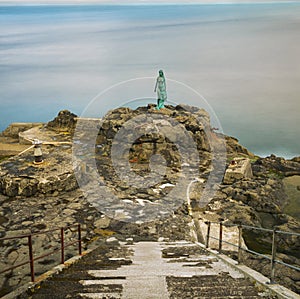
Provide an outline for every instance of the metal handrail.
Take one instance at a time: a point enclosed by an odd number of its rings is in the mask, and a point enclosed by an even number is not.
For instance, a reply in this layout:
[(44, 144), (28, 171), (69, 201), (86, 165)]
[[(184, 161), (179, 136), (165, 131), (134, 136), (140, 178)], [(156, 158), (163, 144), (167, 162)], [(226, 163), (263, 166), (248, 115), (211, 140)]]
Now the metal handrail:
[[(81, 224), (75, 224), (70, 226), (59, 228), (57, 228), (45, 231), (41, 231), (28, 234), (21, 235), (13, 237), (6, 237), (0, 238), (0, 241), (4, 241), (8, 240), (28, 238), (28, 242), (29, 260), (13, 266), (0, 271), (0, 274), (4, 273), (25, 265), (29, 263), (30, 267), (31, 281), (34, 282), (35, 280), (34, 262), (41, 259), (51, 255), (61, 250), (61, 264), (64, 264), (65, 258), (64, 249), (77, 243), (78, 243), (78, 249), (79, 255), (82, 255), (82, 247), (81, 228)], [(60, 243), (57, 248), (47, 253), (40, 256), (34, 257), (33, 251), (33, 247), (32, 238), (34, 236), (40, 235), (44, 235), (56, 231), (60, 231)], [(65, 230), (70, 229), (73, 227), (77, 227), (76, 232), (77, 230), (78, 236), (77, 240), (65, 244), (64, 239)]]
[(246, 225), (240, 225), (244, 228), (246, 228), (251, 229), (264, 231), (269, 232), (273, 232), (273, 230), (259, 227), (252, 226)]
[[(34, 232), (33, 232), (26, 234), (16, 236), (12, 237), (4, 237), (0, 238), (0, 241), (10, 240), (15, 239), (28, 238), (28, 236), (42, 235), (56, 231), (60, 230), (62, 228), (57, 228), (53, 229), (44, 231)], [(71, 229), (69, 228), (74, 227), (78, 225), (79, 224), (75, 224), (75, 225), (64, 227), (64, 230)]]
[[(207, 226), (206, 245), (205, 243), (206, 248), (209, 248), (209, 238), (219, 241), (218, 251), (222, 254), (222, 244), (225, 243), (233, 246), (238, 248), (238, 262), (241, 263), (241, 252), (244, 251), (260, 256), (267, 259), (271, 261), (270, 285), (271, 284), (275, 283), (274, 279), (275, 275), (275, 264), (280, 264), (286, 266), (295, 270), (300, 271), (300, 267), (295, 266), (276, 259), (277, 248), (276, 235), (278, 233), (291, 235), (300, 236), (300, 234), (298, 233), (281, 231), (274, 228), (273, 230), (264, 228), (246, 225), (228, 224), (221, 222), (206, 221)], [(246, 248), (242, 248), (242, 228), (249, 229), (259, 230), (272, 233), (272, 252), (271, 257)], [(230, 227), (238, 227), (239, 233), (238, 240), (239, 245), (234, 244), (230, 242), (223, 240), (223, 226)], [(219, 237), (214, 237), (210, 235), (211, 228), (211, 224), (219, 224)]]
[(300, 233), (289, 232), (277, 230), (275, 231), (278, 233), (291, 235), (300, 236)]

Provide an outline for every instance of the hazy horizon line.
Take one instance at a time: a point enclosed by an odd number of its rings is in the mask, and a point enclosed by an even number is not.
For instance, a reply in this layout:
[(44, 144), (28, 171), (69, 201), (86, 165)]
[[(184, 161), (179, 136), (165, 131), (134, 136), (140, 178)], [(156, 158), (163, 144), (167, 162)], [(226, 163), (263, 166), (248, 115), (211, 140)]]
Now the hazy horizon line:
[(28, 1), (20, 0), (0, 0), (0, 4), (11, 5), (19, 4), (26, 5), (38, 5), (36, 4), (45, 5), (54, 5), (61, 4), (63, 5), (68, 4), (72, 5), (93, 4), (103, 4), (126, 5), (156, 5), (160, 4), (177, 5), (208, 4), (263, 4), (296, 3), (300, 3), (300, 0), (257, 0), (253, 1), (249, 0), (218, 0), (220, 1), (212, 0), (191, 0), (187, 1), (173, 0), (120, 0), (86, 0), (88, 1), (80, 0), (32, 0)]

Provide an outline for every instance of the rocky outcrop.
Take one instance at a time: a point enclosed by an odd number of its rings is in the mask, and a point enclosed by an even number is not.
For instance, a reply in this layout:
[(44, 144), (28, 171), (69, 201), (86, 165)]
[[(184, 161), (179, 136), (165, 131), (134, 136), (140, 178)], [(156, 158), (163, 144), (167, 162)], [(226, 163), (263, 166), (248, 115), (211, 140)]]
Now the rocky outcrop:
[[(127, 108), (119, 108), (109, 112), (103, 119), (97, 138), (96, 147), (96, 161), (100, 175), (104, 178), (106, 184), (115, 189), (119, 198), (124, 199), (130, 199), (141, 198), (154, 201), (162, 197), (166, 191), (159, 188), (159, 185), (169, 184), (169, 186), (176, 185), (182, 172), (183, 167), (191, 167), (192, 161), (184, 161), (183, 152), (187, 156), (193, 156), (192, 147), (196, 150), (194, 152), (198, 157), (193, 158), (199, 160), (199, 171), (200, 175), (207, 176), (207, 166), (211, 161), (211, 143), (208, 138), (212, 136), (217, 140), (220, 138), (210, 129), (210, 120), (209, 116), (205, 110), (184, 105), (172, 106), (167, 105), (166, 108), (159, 111), (155, 110), (153, 105), (146, 107), (141, 107), (135, 110)], [(147, 173), (156, 172), (156, 169), (151, 168), (151, 162), (155, 162), (153, 159), (161, 159), (161, 164), (165, 163), (166, 169), (166, 173), (162, 178), (158, 185), (150, 186), (153, 188), (137, 188), (128, 184), (124, 183), (116, 172), (116, 165), (113, 165), (114, 158), (111, 153), (113, 149), (121, 149), (126, 155), (126, 149), (128, 149), (128, 157), (124, 157), (124, 161), (129, 161), (130, 167), (136, 174), (135, 186), (140, 184), (148, 178)], [(122, 162), (118, 166), (118, 171), (127, 166)], [(120, 129), (125, 127), (127, 131), (123, 135)], [(123, 153), (116, 152), (122, 158)], [(178, 196), (186, 196), (183, 194), (178, 194)], [(156, 173), (157, 177), (159, 177), (159, 172)], [(158, 165), (157, 161), (154, 165)]]
[(299, 158), (295, 158), (291, 160), (285, 160), (285, 159), (281, 157), (277, 157), (274, 155), (270, 155), (269, 157), (263, 158), (259, 158), (253, 165), (253, 170), (257, 175), (262, 176), (268, 176), (273, 175), (278, 176), (282, 178), (287, 176), (300, 175), (300, 160)]
[(1, 135), (5, 137), (9, 137), (18, 139), (19, 135), (19, 133), (25, 131), (34, 127), (40, 127), (44, 124), (42, 123), (12, 123), (3, 131)]
[[(40, 194), (52, 194), (55, 192), (70, 191), (79, 187), (74, 173), (75, 171), (72, 160), (72, 150), (71, 133), (74, 131), (76, 123), (76, 115), (66, 110), (62, 110), (54, 120), (49, 122), (46, 127), (42, 126), (22, 125), (18, 132), (20, 145), (25, 149), (21, 156), (16, 156), (7, 161), (2, 162), (0, 166), (0, 192), (4, 195), (12, 197), (19, 196), (31, 197)], [(30, 146), (35, 139), (41, 140), (42, 146), (42, 150), (44, 162), (38, 165), (34, 164), (34, 150)]]
[(57, 117), (53, 120), (49, 122), (46, 124), (46, 128), (57, 132), (69, 132), (73, 133), (75, 129), (77, 120), (77, 115), (74, 114), (67, 110), (63, 110), (59, 112)]
[[(125, 202), (134, 210), (139, 210), (147, 201), (151, 205), (171, 192), (185, 174), (187, 182), (194, 178), (190, 161), (184, 161), (178, 147), (188, 154), (192, 153), (189, 143), (184, 142), (186, 135), (190, 136), (195, 146), (198, 160), (196, 172), (199, 180), (192, 185), (189, 195), (193, 209), (198, 211), (202, 219), (215, 220), (223, 220), (228, 223), (240, 223), (268, 228), (279, 227), (279, 229), (299, 232), (299, 222), (283, 212), (287, 197), (282, 181), (284, 177), (300, 173), (300, 165), (299, 158), (288, 160), (273, 156), (259, 159), (238, 143), (237, 139), (214, 132), (210, 127), (209, 115), (202, 109), (185, 105), (169, 106), (156, 112), (153, 105), (137, 109), (121, 108), (110, 111), (101, 122), (97, 120), (83, 122), (83, 131), (80, 136), (82, 143), (78, 143), (80, 148), (80, 155), (85, 156), (85, 140), (91, 132), (89, 126), (97, 128), (96, 144), (92, 145), (92, 153), (83, 166), (89, 175), (89, 160), (96, 161), (98, 179), (96, 184), (87, 184), (90, 192), (97, 185), (96, 201), (101, 197), (105, 202), (108, 198), (101, 194), (101, 190), (107, 187), (117, 196), (117, 201), (112, 203), (112, 208), (120, 212), (120, 202)], [(187, 239), (189, 228), (186, 224), (190, 221), (185, 204), (177, 207), (169, 218), (162, 219), (158, 217), (155, 221), (143, 224), (127, 223), (102, 215), (83, 197), (74, 174), (72, 159), (72, 147), (70, 137), (74, 132), (77, 121), (76, 115), (62, 110), (55, 119), (47, 124), (46, 128), (36, 129), (21, 135), (28, 139), (38, 138), (49, 143), (43, 145), (44, 163), (40, 165), (34, 165), (32, 152), (28, 151), (20, 157), (16, 157), (1, 163), (0, 168), (0, 216), (0, 237), (75, 223), (79, 221), (85, 225), (90, 234), (86, 239), (91, 239), (93, 234), (107, 236), (116, 232), (127, 237), (132, 236), (135, 240), (156, 239), (162, 236), (171, 240), (180, 238)], [(237, 157), (251, 158), (253, 178), (239, 177), (228, 185), (220, 183), (211, 187), (218, 189), (209, 204), (204, 208), (199, 208), (198, 202), (212, 169), (212, 144), (220, 142), (225, 136), (228, 162)], [(24, 255), (26, 243), (17, 242), (13, 244), (5, 244), (5, 261), (0, 268), (14, 264)], [(279, 254), (294, 254), (300, 251), (298, 238), (288, 237), (279, 239)], [(244, 233), (245, 242), (249, 247), (271, 242), (271, 236)], [(113, 164), (112, 150), (113, 146), (118, 154), (118, 149), (129, 149), (124, 155), (126, 163), (122, 160), (117, 166)], [(13, 286), (25, 277), (25, 273), (19, 274), (17, 269), (8, 276), (17, 277), (9, 280), (8, 285)], [(150, 177), (151, 172), (161, 177), (159, 182), (146, 187), (142, 184)], [(181, 188), (170, 200), (179, 198), (182, 202), (186, 200), (186, 188)], [(133, 173), (136, 178), (135, 184), (129, 184), (120, 177), (120, 170), (126, 177)], [(160, 164), (166, 168), (162, 176), (158, 169), (152, 169), (153, 161), (156, 166)], [(47, 240), (43, 240), (37, 245), (44, 250), (47, 246)], [(130, 128), (126, 134), (118, 135), (128, 123)], [(131, 128), (129, 121), (133, 119), (137, 120)], [(45, 268), (39, 264), (41, 273)], [(149, 113), (158, 116), (150, 118)], [(163, 129), (163, 135), (156, 128)], [(50, 266), (58, 261), (50, 261)], [(21, 249), (21, 253), (16, 253), (17, 249)]]
[(55, 150), (50, 146), (43, 148), (44, 154), (44, 163), (37, 165), (34, 164), (33, 152), (29, 151), (21, 157), (17, 156), (7, 161), (2, 162), (0, 170), (0, 193), (12, 197), (18, 196), (29, 197), (35, 196), (38, 194), (51, 194), (54, 192), (70, 191), (75, 189), (78, 187), (72, 164), (71, 146), (66, 150), (66, 146), (62, 147), (57, 146)]
[(238, 142), (238, 139), (230, 136), (225, 136), (226, 141), (226, 145), (227, 153), (228, 157), (233, 158), (237, 156), (237, 155), (239, 156), (253, 158), (256, 156)]
[(223, 181), (224, 184), (231, 184), (243, 178), (251, 178), (253, 177), (251, 165), (250, 160), (249, 158), (234, 158), (229, 165), (226, 170)]
[[(243, 178), (230, 185), (221, 185), (215, 196), (204, 211), (199, 212), (199, 217), (204, 220), (215, 221), (223, 221), (229, 224), (240, 224), (265, 228), (272, 230), (275, 226), (277, 230), (283, 231), (300, 233), (300, 221), (284, 213), (284, 208), (288, 201), (288, 199), (284, 185), (281, 178), (283, 173), (279, 175), (271, 171), (263, 172), (261, 177), (256, 170), (253, 179), (247, 179)], [(278, 259), (293, 265), (300, 266), (300, 237), (282, 234), (277, 234), (277, 243)], [(245, 242), (249, 249), (269, 255), (272, 242), (272, 233), (243, 229), (243, 235)], [(283, 266), (276, 265), (276, 280), (296, 292), (300, 292), (299, 283), (299, 277), (298, 272)], [(269, 261), (253, 255), (245, 254), (243, 262), (247, 265), (268, 276), (270, 272)], [(283, 282), (282, 277), (288, 276)]]

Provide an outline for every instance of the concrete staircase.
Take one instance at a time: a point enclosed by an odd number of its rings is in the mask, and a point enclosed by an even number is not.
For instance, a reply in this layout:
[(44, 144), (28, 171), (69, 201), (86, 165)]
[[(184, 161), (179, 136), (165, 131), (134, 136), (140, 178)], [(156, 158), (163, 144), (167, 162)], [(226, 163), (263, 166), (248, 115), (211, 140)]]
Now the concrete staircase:
[(182, 241), (172, 242), (140, 242), (129, 245), (121, 242), (114, 241), (103, 244), (61, 273), (47, 280), (31, 293), (23, 294), (20, 298), (56, 299), (65, 298), (98, 298), (115, 299), (119, 298), (134, 299), (161, 299), (214, 298), (238, 298), (242, 299), (267, 298), (278, 298), (259, 290), (240, 272), (230, 267), (218, 258), (202, 248), (193, 243)]

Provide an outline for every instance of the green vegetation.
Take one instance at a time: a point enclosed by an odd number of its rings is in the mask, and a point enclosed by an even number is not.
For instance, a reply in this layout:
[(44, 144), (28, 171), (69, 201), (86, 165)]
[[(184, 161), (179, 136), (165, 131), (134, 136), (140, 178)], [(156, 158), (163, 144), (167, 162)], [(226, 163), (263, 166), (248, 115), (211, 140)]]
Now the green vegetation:
[(300, 184), (300, 176), (294, 176), (286, 178), (283, 180), (284, 184), (286, 193), (288, 197), (288, 203), (284, 208), (284, 213), (285, 213), (299, 220), (300, 220), (300, 192), (299, 188)]
[(267, 177), (272, 178), (276, 178), (283, 179), (285, 177), (283, 173), (275, 169), (269, 169), (268, 174), (267, 172)]
[(10, 156), (0, 156), (0, 162), (1, 162), (10, 158)]

